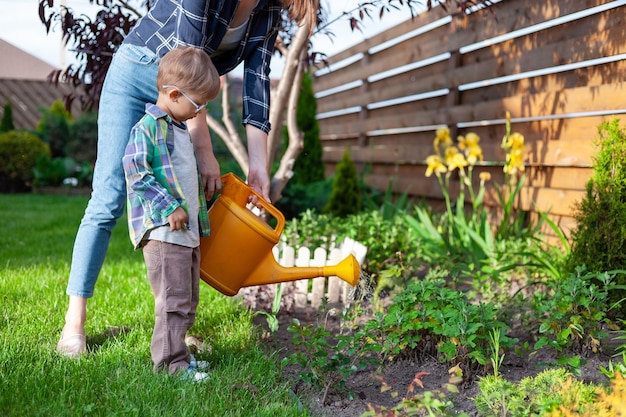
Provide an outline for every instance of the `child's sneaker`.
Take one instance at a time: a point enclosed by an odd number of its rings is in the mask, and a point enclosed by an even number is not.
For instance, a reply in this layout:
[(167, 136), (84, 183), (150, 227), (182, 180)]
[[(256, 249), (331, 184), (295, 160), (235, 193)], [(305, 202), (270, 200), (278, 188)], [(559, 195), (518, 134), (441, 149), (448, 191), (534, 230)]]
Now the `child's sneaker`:
[(182, 374), (181, 379), (195, 383), (202, 382), (208, 380), (210, 376), (208, 373), (203, 372), (199, 372), (194, 368), (190, 367)]
[(209, 366), (209, 365), (208, 361), (197, 361), (194, 356), (195, 355), (190, 355), (190, 359), (189, 368), (192, 368), (198, 371), (204, 371), (208, 370)]

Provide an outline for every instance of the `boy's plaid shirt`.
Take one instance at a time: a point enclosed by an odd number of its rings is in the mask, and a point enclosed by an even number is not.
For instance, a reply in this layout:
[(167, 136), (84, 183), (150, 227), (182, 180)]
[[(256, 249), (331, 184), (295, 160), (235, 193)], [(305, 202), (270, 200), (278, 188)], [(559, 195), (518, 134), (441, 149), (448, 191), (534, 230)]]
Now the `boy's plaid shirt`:
[[(170, 157), (174, 144), (171, 118), (162, 110), (154, 104), (146, 104), (146, 113), (138, 123), (133, 127), (123, 160), (123, 165), (127, 184), (128, 198), (128, 212), (129, 234), (135, 248), (139, 248), (146, 233), (150, 230), (168, 223), (167, 217), (178, 207), (183, 207), (187, 212), (187, 205), (178, 180), (172, 166)], [(207, 205), (202, 184), (202, 180), (198, 169), (199, 212), (200, 236), (208, 236), (210, 232)]]

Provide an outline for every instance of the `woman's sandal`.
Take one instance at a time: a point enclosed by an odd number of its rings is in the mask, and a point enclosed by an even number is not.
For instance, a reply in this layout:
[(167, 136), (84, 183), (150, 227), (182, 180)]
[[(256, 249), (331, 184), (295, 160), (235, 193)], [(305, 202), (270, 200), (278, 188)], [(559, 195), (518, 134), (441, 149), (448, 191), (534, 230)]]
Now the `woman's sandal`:
[(86, 339), (85, 335), (79, 334), (75, 334), (66, 336), (62, 335), (57, 345), (57, 352), (65, 356), (76, 359), (86, 353)]

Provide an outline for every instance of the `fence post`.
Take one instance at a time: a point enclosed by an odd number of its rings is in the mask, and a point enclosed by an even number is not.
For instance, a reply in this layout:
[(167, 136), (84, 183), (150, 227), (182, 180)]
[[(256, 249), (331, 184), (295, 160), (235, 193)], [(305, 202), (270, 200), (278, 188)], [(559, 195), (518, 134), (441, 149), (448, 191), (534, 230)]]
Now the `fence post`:
[[(296, 310), (301, 310), (306, 309), (307, 305), (308, 297), (308, 280), (300, 280), (296, 282), (296, 291), (295, 296)], [(306, 267), (310, 266), (310, 250), (306, 247), (300, 247), (297, 252), (297, 257), (295, 261), (295, 266), (300, 267)]]
[[(328, 279), (328, 297), (329, 303), (336, 303), (344, 301), (342, 296), (344, 292), (342, 290), (347, 284), (336, 276), (330, 276)], [(334, 265), (338, 264), (341, 260), (341, 249), (335, 248), (330, 251), (328, 258), (328, 265)]]
[[(321, 304), (322, 299), (325, 294), (325, 288), (326, 278), (324, 277), (312, 278), (312, 285), (311, 304), (314, 309), (317, 309)], [(316, 248), (314, 251), (314, 255), (310, 266), (322, 267), (327, 265), (326, 250), (322, 248)]]

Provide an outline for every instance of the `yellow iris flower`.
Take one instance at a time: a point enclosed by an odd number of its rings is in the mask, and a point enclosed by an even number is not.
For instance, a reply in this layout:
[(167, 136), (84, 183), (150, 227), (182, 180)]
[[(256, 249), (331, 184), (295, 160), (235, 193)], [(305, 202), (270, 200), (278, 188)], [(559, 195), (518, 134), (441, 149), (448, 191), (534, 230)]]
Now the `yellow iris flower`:
[(441, 154), (440, 145), (445, 149), (452, 145), (452, 140), (450, 137), (449, 129), (447, 128), (440, 128), (436, 130), (436, 136), (433, 143), (433, 146), (437, 154)]
[(452, 146), (448, 148), (447, 147), (445, 157), (445, 162), (448, 167), (449, 172), (455, 169), (463, 170), (468, 164), (467, 160), (465, 158), (464, 154), (459, 151), (457, 147)]
[(507, 149), (518, 150), (522, 150), (524, 146), (524, 137), (521, 133), (513, 132), (508, 139), (504, 136), (503, 141), (505, 142), (505, 146)]
[(504, 172), (512, 175), (516, 174), (518, 170), (523, 172), (525, 168), (523, 161), (523, 149), (512, 149), (508, 155), (507, 153), (506, 163), (504, 167)]
[(427, 157), (426, 161), (427, 165), (427, 169), (425, 175), (426, 177), (430, 177), (434, 171), (437, 175), (447, 172), (447, 169), (438, 155), (432, 155)]

